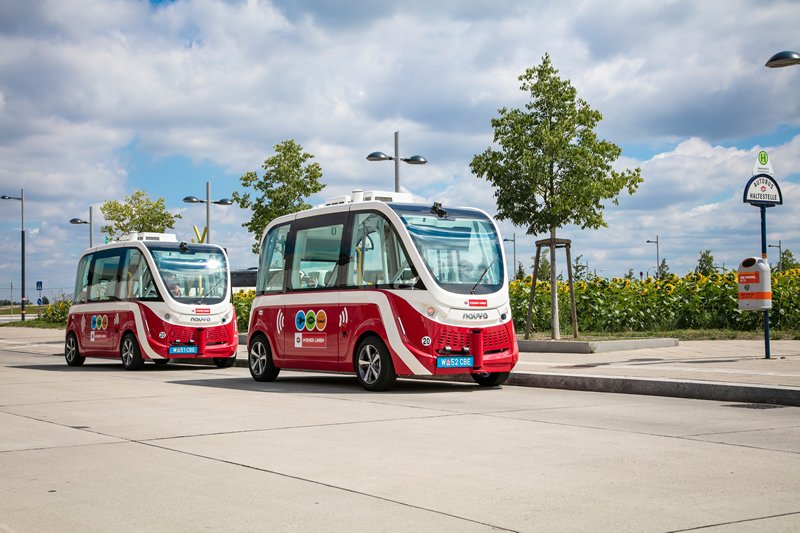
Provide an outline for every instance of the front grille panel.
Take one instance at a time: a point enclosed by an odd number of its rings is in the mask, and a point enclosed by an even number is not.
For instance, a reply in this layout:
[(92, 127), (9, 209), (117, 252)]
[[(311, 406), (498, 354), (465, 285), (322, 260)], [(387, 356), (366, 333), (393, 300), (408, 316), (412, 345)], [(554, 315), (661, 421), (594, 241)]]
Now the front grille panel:
[[(471, 330), (475, 328), (469, 328), (449, 326), (443, 326), (437, 339), (434, 349), (437, 351), (444, 351), (447, 347), (452, 351), (469, 351), (470, 346)], [(505, 325), (483, 328), (483, 345), (485, 353), (502, 351), (511, 348), (511, 342)]]

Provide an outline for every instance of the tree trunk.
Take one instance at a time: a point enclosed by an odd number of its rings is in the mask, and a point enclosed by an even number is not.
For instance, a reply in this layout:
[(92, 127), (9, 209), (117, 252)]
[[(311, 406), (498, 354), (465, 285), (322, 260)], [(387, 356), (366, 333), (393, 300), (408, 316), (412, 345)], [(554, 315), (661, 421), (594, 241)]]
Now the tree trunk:
[(558, 303), (558, 289), (556, 275), (556, 228), (552, 226), (551, 231), (550, 261), (551, 275), (551, 315), (552, 319), (551, 332), (551, 337), (554, 341), (560, 339)]

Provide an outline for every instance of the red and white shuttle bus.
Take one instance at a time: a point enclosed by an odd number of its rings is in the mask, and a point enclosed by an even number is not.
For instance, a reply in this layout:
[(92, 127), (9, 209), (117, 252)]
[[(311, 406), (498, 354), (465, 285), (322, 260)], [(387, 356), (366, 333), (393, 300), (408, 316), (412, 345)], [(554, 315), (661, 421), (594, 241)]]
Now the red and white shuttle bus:
[(501, 236), (492, 218), (481, 210), (412, 204), (410, 194), (354, 191), (352, 195), (329, 200), (326, 205), (275, 219), (267, 227), (262, 238), (256, 293), (249, 320), (248, 345), (250, 373), (256, 381), (273, 381), (282, 368), (354, 372), (363, 388), (375, 391), (390, 389), (399, 375), (470, 374), (479, 385), (494, 386), (503, 383), (518, 360), (518, 347), (512, 322)]
[(165, 365), (171, 358), (212, 358), (217, 367), (228, 367), (234, 363), (238, 344), (238, 333), (235, 314), (231, 301), (230, 276), (226, 252), (220, 246), (178, 242), (174, 234), (144, 233), (131, 233), (114, 242), (87, 250), (81, 257), (78, 265), (73, 302), (68, 315), (64, 355), (69, 366), (81, 366), (86, 357), (120, 357), (125, 368), (129, 370), (140, 369), (146, 360)]

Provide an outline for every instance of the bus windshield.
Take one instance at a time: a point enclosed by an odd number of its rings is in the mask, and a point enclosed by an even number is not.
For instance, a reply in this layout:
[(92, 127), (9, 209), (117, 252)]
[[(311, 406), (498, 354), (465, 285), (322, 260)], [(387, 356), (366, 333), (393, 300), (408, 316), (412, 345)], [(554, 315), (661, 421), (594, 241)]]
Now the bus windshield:
[(179, 244), (147, 243), (146, 245), (153, 257), (156, 268), (167, 289), (168, 296), (177, 302), (191, 304), (213, 304), (222, 302), (226, 297), (228, 289), (228, 270), (225, 256), (218, 248), (206, 245), (188, 244), (182, 251)]
[(491, 220), (481, 212), (464, 209), (447, 209), (447, 216), (442, 218), (433, 213), (429, 207), (392, 204), (392, 209), (397, 212), (407, 228), (427, 268), (439, 285), (447, 291), (462, 294), (487, 294), (496, 292), (502, 288), (504, 281), (504, 273), (500, 239)]

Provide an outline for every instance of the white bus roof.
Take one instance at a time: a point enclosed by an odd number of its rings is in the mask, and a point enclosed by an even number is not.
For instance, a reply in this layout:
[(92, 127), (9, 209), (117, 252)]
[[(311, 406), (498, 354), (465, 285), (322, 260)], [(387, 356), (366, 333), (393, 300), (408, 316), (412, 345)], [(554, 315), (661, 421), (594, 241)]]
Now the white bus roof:
[(413, 203), (412, 193), (406, 193), (387, 191), (378, 191), (374, 190), (368, 191), (363, 191), (359, 189), (355, 189), (351, 195), (344, 195), (330, 198), (326, 200), (324, 206), (338, 205), (366, 201), (380, 201), (386, 203)]

